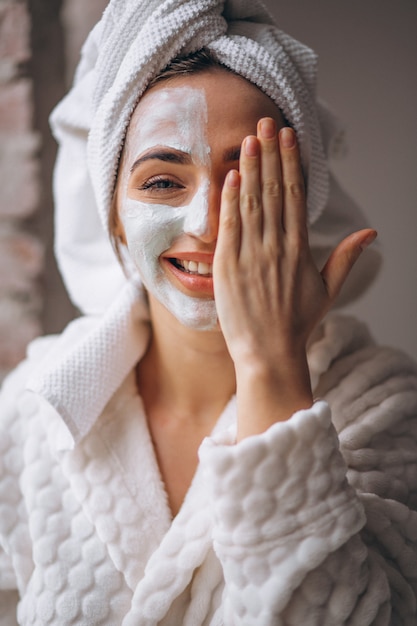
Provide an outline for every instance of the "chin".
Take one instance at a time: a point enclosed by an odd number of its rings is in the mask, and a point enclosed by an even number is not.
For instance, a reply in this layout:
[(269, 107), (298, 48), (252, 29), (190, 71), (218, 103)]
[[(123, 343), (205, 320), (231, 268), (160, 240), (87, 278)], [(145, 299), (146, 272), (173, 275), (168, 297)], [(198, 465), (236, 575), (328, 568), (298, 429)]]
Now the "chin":
[(201, 331), (207, 331), (220, 330), (216, 308), (214, 299), (198, 298), (183, 293), (164, 281), (159, 284), (154, 289), (150, 289), (145, 285), (146, 290), (150, 301), (152, 313), (151, 316), (156, 321), (158, 317), (163, 325), (167, 320), (166, 315), (171, 316), (183, 326), (190, 329)]
[(220, 326), (219, 326), (217, 318), (214, 320), (195, 320), (197, 319), (189, 320), (179, 320), (182, 324), (188, 328), (199, 331), (204, 332), (204, 331), (208, 332), (209, 331), (220, 330)]
[(193, 298), (191, 305), (183, 308), (179, 311), (168, 309), (181, 324), (186, 327), (194, 330), (203, 331), (210, 331), (219, 329), (218, 319), (216, 310), (214, 300), (207, 301), (203, 301)]

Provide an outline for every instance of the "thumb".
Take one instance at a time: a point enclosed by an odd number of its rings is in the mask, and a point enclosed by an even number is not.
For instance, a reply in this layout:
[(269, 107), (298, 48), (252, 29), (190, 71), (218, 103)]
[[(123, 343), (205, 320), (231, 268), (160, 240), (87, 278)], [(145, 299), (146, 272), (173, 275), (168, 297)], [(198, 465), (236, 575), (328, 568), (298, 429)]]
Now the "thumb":
[(375, 240), (377, 233), (375, 229), (363, 229), (352, 234), (345, 238), (332, 252), (321, 272), (322, 278), (326, 286), (330, 301), (333, 301), (339, 293), (347, 277), (363, 250)]

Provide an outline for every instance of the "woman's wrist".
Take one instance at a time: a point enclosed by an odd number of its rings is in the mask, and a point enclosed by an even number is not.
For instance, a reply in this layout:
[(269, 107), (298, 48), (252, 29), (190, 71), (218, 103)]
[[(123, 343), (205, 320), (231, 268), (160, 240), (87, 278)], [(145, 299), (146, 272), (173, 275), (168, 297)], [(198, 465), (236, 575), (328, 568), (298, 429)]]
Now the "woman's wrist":
[(236, 370), (238, 422), (238, 440), (256, 434), (262, 433), (275, 423), (289, 419), (298, 410), (310, 408), (313, 403), (313, 397), (307, 361), (305, 354), (285, 359), (277, 359), (277, 363), (272, 366), (257, 359), (240, 365)]

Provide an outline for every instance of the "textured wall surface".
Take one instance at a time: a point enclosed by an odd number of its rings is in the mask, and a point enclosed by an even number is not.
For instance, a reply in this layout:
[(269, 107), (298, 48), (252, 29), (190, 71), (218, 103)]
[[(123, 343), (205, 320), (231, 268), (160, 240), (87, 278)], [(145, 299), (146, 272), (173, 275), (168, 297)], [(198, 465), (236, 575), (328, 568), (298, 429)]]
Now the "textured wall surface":
[(24, 357), (27, 343), (40, 334), (60, 331), (76, 313), (68, 300), (54, 260), (53, 251), (53, 219), (52, 174), (57, 148), (49, 130), (48, 118), (52, 109), (64, 94), (70, 83), (81, 45), (90, 28), (99, 17), (106, 3), (102, 1), (58, 0), (0, 0), (0, 379)]
[(40, 137), (33, 126), (33, 84), (26, 71), (31, 58), (30, 35), (30, 20), (27, 3), (14, 0), (1, 0), (0, 5), (0, 378), (24, 356), (26, 343), (42, 331), (40, 317), (42, 302), (39, 279), (43, 266), (43, 243), (28, 226), (28, 220), (33, 217), (39, 207), (40, 187), (40, 168), (38, 152)]

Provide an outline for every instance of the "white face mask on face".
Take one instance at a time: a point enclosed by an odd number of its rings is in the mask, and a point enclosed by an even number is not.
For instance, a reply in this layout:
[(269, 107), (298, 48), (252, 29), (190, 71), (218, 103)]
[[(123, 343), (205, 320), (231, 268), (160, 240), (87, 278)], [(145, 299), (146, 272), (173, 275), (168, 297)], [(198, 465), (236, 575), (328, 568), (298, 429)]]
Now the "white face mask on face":
[[(199, 237), (206, 231), (208, 219), (208, 194), (210, 182), (210, 150), (207, 139), (207, 106), (204, 90), (186, 87), (152, 90), (141, 103), (132, 118), (127, 137), (125, 158), (121, 174), (120, 218), (124, 228), (129, 252), (147, 290), (174, 315), (176, 319), (186, 326), (201, 330), (209, 330), (217, 325), (217, 317), (214, 299), (194, 297), (180, 291), (169, 278), (161, 263), (161, 254), (170, 249), (176, 240), (184, 234)], [(136, 200), (127, 192), (131, 168), (139, 157), (155, 147), (171, 148), (190, 156), (193, 164), (204, 173), (199, 179), (199, 185), (189, 203), (183, 207)]]

